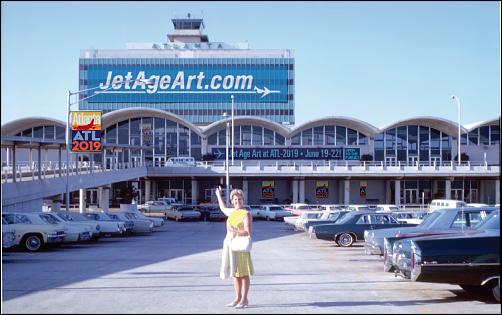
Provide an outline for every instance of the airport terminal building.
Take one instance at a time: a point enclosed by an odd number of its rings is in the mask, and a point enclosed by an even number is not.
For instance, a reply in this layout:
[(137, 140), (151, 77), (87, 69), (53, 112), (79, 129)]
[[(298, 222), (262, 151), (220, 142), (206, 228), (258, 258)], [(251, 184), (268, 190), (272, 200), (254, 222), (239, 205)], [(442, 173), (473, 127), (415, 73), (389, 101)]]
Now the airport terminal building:
[[(384, 127), (373, 126), (371, 122), (349, 117), (331, 116), (310, 121), (300, 125), (294, 125), (294, 59), (292, 50), (251, 50), (246, 44), (211, 43), (202, 32), (203, 20), (189, 18), (173, 19), (175, 33), (168, 35), (168, 43), (131, 44), (124, 50), (82, 50), (79, 62), (79, 89), (88, 91), (80, 95), (80, 110), (102, 110), (103, 153), (71, 154), (71, 181), (65, 183), (65, 121), (35, 116), (2, 124), (2, 187), (7, 196), (2, 198), (4, 209), (22, 205), (33, 207), (46, 199), (61, 200), (65, 185), (70, 185), (73, 201), (105, 208), (110, 204), (130, 203), (134, 196), (139, 203), (169, 195), (187, 203), (212, 202), (214, 187), (224, 184), (228, 166), (231, 187), (244, 189), (248, 204), (302, 202), (314, 204), (339, 204), (388, 203), (413, 206), (427, 204), (436, 198), (460, 199), (470, 203), (500, 203), (500, 117), (460, 127), (462, 164), (457, 162), (459, 123), (437, 117), (408, 117)], [(177, 166), (167, 162), (174, 157), (194, 157), (196, 165)], [(232, 127), (230, 115), (233, 101), (235, 115)], [(228, 142), (230, 165), (225, 165)], [(25, 198), (15, 195), (36, 190)], [(233, 163), (231, 159), (231, 137), (233, 133)]]

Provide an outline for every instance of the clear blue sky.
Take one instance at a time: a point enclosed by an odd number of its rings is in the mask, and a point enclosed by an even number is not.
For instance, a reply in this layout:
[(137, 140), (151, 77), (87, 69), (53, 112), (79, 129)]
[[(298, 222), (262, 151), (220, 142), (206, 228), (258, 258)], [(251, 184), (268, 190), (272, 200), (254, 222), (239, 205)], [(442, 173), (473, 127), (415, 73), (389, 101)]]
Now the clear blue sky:
[(81, 49), (124, 49), (127, 42), (165, 42), (173, 29), (170, 19), (176, 15), (180, 18), (190, 11), (193, 16), (203, 16), (210, 41), (235, 42), (248, 41), (252, 49), (294, 49), (296, 62), (296, 124), (331, 115), (358, 118), (377, 127), (383, 127), (399, 120), (419, 116), (436, 116), (457, 122), (457, 105), (449, 98), (452, 93), (459, 97), (462, 107), (462, 125), (500, 117), (501, 92), (500, 35), (500, 2), (494, 2), (289, 2), (19, 2), (1, 1), (1, 124), (23, 117), (40, 116), (66, 120), (66, 90), (76, 91), (78, 84), (78, 60)]

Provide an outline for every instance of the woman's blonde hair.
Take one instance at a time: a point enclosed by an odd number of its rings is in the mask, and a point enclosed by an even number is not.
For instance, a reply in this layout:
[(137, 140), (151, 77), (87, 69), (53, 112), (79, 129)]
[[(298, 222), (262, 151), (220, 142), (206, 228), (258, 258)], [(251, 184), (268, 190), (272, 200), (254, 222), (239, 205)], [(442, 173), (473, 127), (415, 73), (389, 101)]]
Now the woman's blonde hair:
[(232, 198), (237, 195), (238, 196), (240, 196), (244, 201), (243, 190), (239, 189), (233, 189), (230, 195), (230, 201), (234, 199)]

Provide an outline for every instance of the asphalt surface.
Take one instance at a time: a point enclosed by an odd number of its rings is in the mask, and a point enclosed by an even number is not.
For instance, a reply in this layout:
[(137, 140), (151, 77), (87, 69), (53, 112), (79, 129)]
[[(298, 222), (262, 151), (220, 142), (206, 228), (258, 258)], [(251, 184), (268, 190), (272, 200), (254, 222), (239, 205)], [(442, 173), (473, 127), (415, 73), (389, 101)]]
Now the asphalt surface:
[(501, 306), (489, 296), (468, 294), (455, 285), (421, 283), (411, 282), (383, 271), (383, 263), (378, 257), (365, 255), (362, 244), (349, 248), (334, 247), (331, 242), (307, 238), (306, 234), (289, 230), (283, 222), (254, 221), (252, 257), (256, 274), (251, 279), (248, 308), (240, 310), (223, 306), (233, 300), (232, 279), (219, 279), (222, 241), (225, 235), (225, 222), (178, 222), (168, 221), (166, 225), (149, 234), (117, 238), (102, 238), (98, 242), (63, 246), (36, 253), (29, 253), (18, 250), (3, 251), (2, 260), (2, 313), (196, 313), (422, 313), (501, 313)]

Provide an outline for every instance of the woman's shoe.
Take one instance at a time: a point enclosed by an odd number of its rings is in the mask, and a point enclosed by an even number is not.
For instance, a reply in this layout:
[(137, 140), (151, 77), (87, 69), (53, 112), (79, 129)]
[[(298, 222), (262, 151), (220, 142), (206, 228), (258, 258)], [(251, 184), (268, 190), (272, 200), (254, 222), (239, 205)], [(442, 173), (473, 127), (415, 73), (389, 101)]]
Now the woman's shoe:
[(240, 303), (235, 306), (236, 309), (240, 309), (244, 308), (248, 306), (248, 302), (244, 303)]
[(227, 304), (224, 306), (231, 307), (235, 307), (238, 303), (238, 301), (234, 301), (232, 302)]

